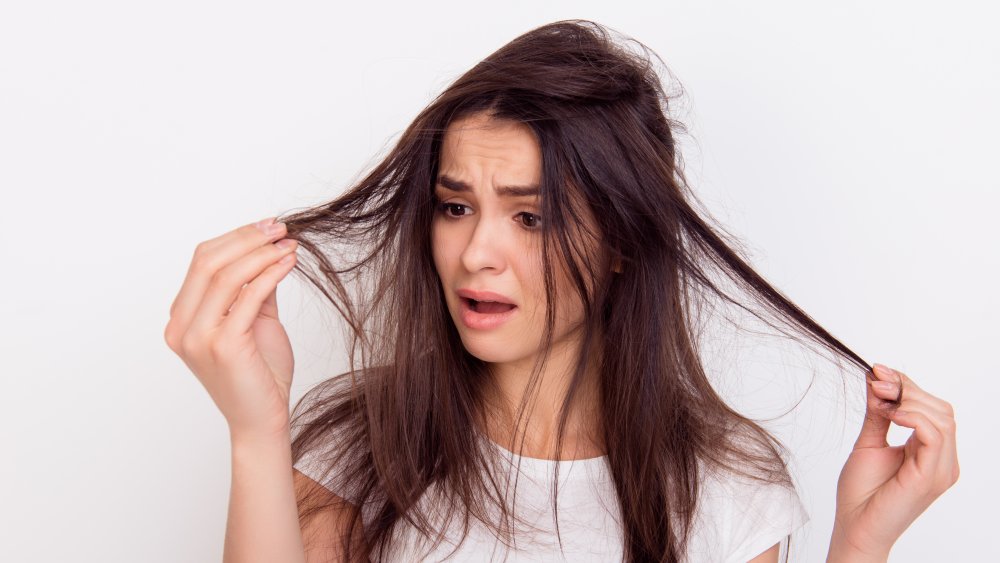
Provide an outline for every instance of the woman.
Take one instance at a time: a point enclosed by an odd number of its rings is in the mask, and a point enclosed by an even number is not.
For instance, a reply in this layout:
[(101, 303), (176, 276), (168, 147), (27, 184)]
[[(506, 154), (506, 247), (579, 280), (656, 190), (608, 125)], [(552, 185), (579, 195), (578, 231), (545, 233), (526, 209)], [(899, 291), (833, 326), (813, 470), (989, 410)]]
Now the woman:
[[(761, 427), (729, 408), (713, 390), (698, 355), (700, 312), (713, 299), (739, 307), (856, 365), (870, 380), (865, 424), (840, 479), (829, 561), (885, 561), (894, 541), (921, 512), (959, 477), (951, 405), (925, 392), (901, 372), (870, 366), (755, 273), (720, 227), (710, 225), (684, 180), (674, 138), (681, 126), (667, 117), (667, 97), (648, 57), (629, 51), (593, 22), (565, 21), (544, 26), (515, 39), (464, 74), (419, 114), (392, 152), (361, 181), (329, 204), (242, 227), (199, 245), (175, 304), (164, 337), (203, 383), (229, 423), (233, 448), (233, 478), (225, 550), (227, 561), (416, 560), (478, 560), (778, 561), (782, 540), (808, 520), (795, 493), (780, 444)], [(312, 389), (288, 415), (293, 360), (287, 336), (278, 320), (275, 287), (294, 267), (330, 300), (351, 327), (351, 371)], [(890, 422), (915, 430), (904, 446), (889, 447), (885, 439)]]

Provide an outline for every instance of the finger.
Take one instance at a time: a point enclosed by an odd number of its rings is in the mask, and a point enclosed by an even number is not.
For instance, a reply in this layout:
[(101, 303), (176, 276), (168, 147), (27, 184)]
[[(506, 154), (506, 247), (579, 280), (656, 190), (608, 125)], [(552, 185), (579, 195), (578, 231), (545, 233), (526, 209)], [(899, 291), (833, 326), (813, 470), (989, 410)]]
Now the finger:
[[(198, 245), (182, 286), (170, 309), (170, 314), (175, 323), (186, 325), (192, 316), (200, 301), (208, 282), (215, 271), (229, 263), (233, 259), (249, 251), (248, 240), (256, 240), (258, 246), (277, 239), (284, 235), (284, 224), (274, 224), (274, 216), (251, 224), (242, 226), (215, 238), (203, 242)], [(241, 252), (232, 248), (235, 241), (239, 241)]]
[[(276, 286), (292, 269), (296, 262), (296, 254), (293, 252), (285, 255), (281, 260), (270, 265), (259, 275), (243, 288), (236, 300), (229, 314), (223, 322), (226, 331), (231, 331), (235, 334), (241, 334), (250, 330), (259, 315), (272, 316), (277, 319)], [(264, 309), (269, 303), (268, 310), (266, 315)]]
[(214, 239), (204, 242), (198, 246), (182, 286), (171, 307), (171, 323), (178, 327), (181, 333), (186, 332), (196, 312), (213, 277), (217, 271), (258, 247), (281, 238), (285, 233), (284, 223), (274, 223), (269, 231), (261, 230), (268, 228), (269, 218), (259, 222), (242, 226)]
[(951, 404), (928, 392), (919, 386), (909, 377), (904, 373), (896, 370), (902, 382), (904, 396), (920, 402), (947, 416), (954, 416), (954, 410)]
[(944, 438), (929, 418), (924, 413), (913, 411), (905, 411), (896, 409), (891, 415), (892, 421), (901, 426), (913, 429), (918, 445), (916, 452), (916, 465), (924, 475), (930, 475), (935, 472), (942, 456), (942, 450), (944, 442)]
[[(230, 243), (231, 241), (239, 238), (239, 229), (245, 229), (249, 230), (249, 225), (244, 225), (239, 228), (225, 233), (217, 237), (208, 240), (203, 243), (206, 251), (214, 251), (218, 247), (224, 246)], [(279, 230), (284, 230), (284, 224), (276, 221), (276, 217), (269, 217), (251, 224), (258, 230), (265, 233), (270, 231), (275, 233)]]
[[(278, 319), (277, 291), (275, 287), (267, 296), (261, 304), (259, 312), (259, 316), (267, 318)], [(291, 256), (293, 261), (291, 265), (293, 268), (297, 259), (297, 255), (293, 253), (287, 256)]]
[(893, 370), (884, 365), (877, 363), (873, 365), (873, 369), (869, 370), (870, 379), (869, 383), (879, 383), (876, 388), (888, 391), (889, 387), (886, 383), (894, 383), (897, 395), (889, 400), (893, 402), (898, 403), (902, 398), (902, 392), (903, 388), (901, 379), (897, 373)]
[(275, 244), (267, 244), (255, 249), (245, 256), (221, 269), (213, 277), (191, 324), (191, 330), (201, 333), (206, 333), (220, 325), (234, 303), (242, 289), (267, 268), (289, 253), (293, 253), (298, 242), (290, 239), (284, 239)]
[[(196, 249), (196, 255), (205, 254), (211, 250), (231, 239), (240, 231), (247, 228), (249, 225), (244, 225), (236, 229), (227, 232), (217, 237), (201, 242)], [(257, 229), (263, 231), (269, 226), (274, 223), (275, 217), (269, 217), (252, 224)], [(172, 316), (180, 303), (183, 292), (181, 292), (173, 301), (170, 308), (170, 313)], [(185, 279), (185, 284), (191, 275), (192, 268), (189, 268), (188, 273)], [(192, 259), (192, 267), (194, 264), (194, 259)]]
[(874, 391), (871, 385), (866, 385), (866, 408), (865, 417), (857, 440), (853, 449), (866, 448), (879, 448), (888, 446), (887, 435), (890, 424), (890, 420), (882, 409), (881, 400)]
[[(875, 370), (882, 381), (894, 382), (898, 385), (895, 389), (897, 393), (901, 393), (901, 401), (910, 399), (923, 404), (947, 416), (954, 416), (954, 411), (951, 404), (925, 391), (903, 372), (889, 368), (881, 364), (875, 364)], [(879, 397), (885, 399), (890, 399), (887, 396), (889, 387), (873, 381), (871, 383), (876, 390)]]
[[(957, 480), (958, 472), (956, 425), (953, 408), (951, 404), (925, 391), (903, 372), (878, 364), (874, 365), (884, 378), (889, 374), (893, 375), (901, 386), (903, 398), (899, 404), (885, 403), (887, 414), (894, 410), (920, 413), (930, 422), (940, 435), (942, 440), (938, 462), (941, 481), (947, 488)], [(873, 388), (886, 387), (872, 383)], [(884, 394), (890, 393), (887, 389)]]
[(933, 426), (941, 437), (940, 453), (938, 463), (941, 475), (951, 475), (957, 466), (956, 425), (954, 417), (942, 412), (920, 401), (905, 399), (900, 405), (898, 410), (906, 412), (915, 412), (924, 416)]
[(882, 401), (876, 407), (887, 416), (894, 410), (912, 411), (919, 412), (928, 417), (939, 431), (943, 433), (947, 432), (948, 428), (954, 425), (954, 419), (950, 412), (943, 412), (938, 405), (926, 402), (925, 394), (905, 393), (902, 402), (896, 403), (895, 399), (899, 394), (900, 385), (897, 383), (881, 381), (870, 381), (869, 385), (872, 391)]
[(942, 436), (947, 441), (949, 437), (954, 435), (954, 418), (946, 415), (923, 403), (913, 400), (905, 400), (896, 407), (889, 409), (884, 409), (887, 414), (892, 411), (899, 410), (905, 412), (915, 412), (920, 414), (927, 418), (935, 428)]
[(895, 403), (896, 399), (900, 397), (900, 393), (901, 387), (900, 383), (892, 381), (886, 381), (874, 380), (868, 382), (868, 385), (874, 395), (883, 401)]

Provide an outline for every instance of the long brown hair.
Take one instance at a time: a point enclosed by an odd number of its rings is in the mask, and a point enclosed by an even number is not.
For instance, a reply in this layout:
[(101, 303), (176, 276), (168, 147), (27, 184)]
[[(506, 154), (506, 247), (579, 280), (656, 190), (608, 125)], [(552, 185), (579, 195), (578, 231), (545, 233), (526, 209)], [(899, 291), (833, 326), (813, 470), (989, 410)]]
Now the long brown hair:
[[(351, 529), (363, 529), (366, 558), (380, 558), (395, 526), (405, 520), (428, 538), (442, 539), (440, 527), (417, 501), (433, 486), (442, 490), (443, 513), (485, 522), (505, 541), (513, 538), (516, 518), (506, 507), (502, 485), (491, 475), (490, 451), (478, 447), (478, 430), (487, 424), (488, 366), (465, 350), (446, 307), (442, 288), (431, 258), (430, 229), (434, 211), (433, 191), (444, 130), (456, 119), (480, 112), (527, 125), (538, 139), (542, 156), (541, 206), (547, 311), (544, 350), (551, 341), (555, 299), (552, 266), (564, 267), (584, 303), (583, 342), (560, 414), (557, 450), (561, 445), (569, 408), (589, 362), (598, 362), (602, 436), (622, 518), (626, 561), (676, 562), (683, 558), (703, 471), (726, 471), (792, 487), (781, 444), (762, 427), (729, 407), (714, 391), (699, 356), (699, 312), (712, 298), (734, 305), (790, 335), (798, 335), (867, 371), (868, 365), (753, 270), (735, 238), (713, 221), (687, 185), (675, 136), (685, 128), (669, 116), (667, 96), (654, 63), (661, 59), (638, 41), (618, 42), (608, 29), (585, 19), (555, 22), (524, 33), (484, 59), (450, 85), (417, 116), (391, 151), (360, 181), (331, 202), (280, 217), (301, 247), (296, 271), (320, 291), (342, 315), (350, 332), (350, 371), (312, 388), (294, 408), (293, 462), (309, 453), (327, 461), (358, 507)], [(583, 239), (600, 241), (601, 251), (621, 266), (611, 273), (589, 255)], [(596, 231), (581, 237), (577, 219), (586, 215), (596, 219)], [(305, 502), (302, 523), (324, 507), (321, 503)], [(358, 556), (345, 541), (345, 561)]]

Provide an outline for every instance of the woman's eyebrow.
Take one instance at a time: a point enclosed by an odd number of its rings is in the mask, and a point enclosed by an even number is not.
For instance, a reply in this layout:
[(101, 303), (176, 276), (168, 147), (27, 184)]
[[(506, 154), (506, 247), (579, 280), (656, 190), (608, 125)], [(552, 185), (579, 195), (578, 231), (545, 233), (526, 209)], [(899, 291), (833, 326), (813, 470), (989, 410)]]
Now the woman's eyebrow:
[[(538, 185), (529, 185), (525, 186), (513, 185), (507, 185), (503, 186), (496, 186), (494, 190), (497, 195), (501, 197), (525, 197), (538, 196), (540, 192)], [(437, 184), (451, 191), (458, 192), (472, 192), (471, 186), (467, 183), (450, 177), (445, 174), (440, 174), (437, 179)]]

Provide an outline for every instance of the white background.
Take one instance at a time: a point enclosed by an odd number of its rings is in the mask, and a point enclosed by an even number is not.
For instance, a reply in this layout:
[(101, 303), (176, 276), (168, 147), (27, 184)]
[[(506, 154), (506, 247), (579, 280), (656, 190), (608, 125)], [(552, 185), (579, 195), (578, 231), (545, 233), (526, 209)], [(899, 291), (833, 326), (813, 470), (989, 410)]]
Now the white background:
[[(425, 104), (460, 73), (522, 32), (557, 19), (588, 17), (642, 41), (659, 53), (687, 92), (675, 115), (692, 129), (683, 149), (692, 185), (726, 224), (749, 244), (758, 270), (863, 358), (896, 367), (956, 406), (963, 477), (898, 540), (891, 561), (980, 561), (996, 557), (996, 431), (998, 304), (997, 154), (1000, 42), (993, 3), (783, 2), (579, 2), (427, 3), (199, 2), (21, 2), (0, 7), (0, 120), (2, 387), (0, 398), (0, 559), (7, 561), (220, 561), (230, 476), (227, 428), (205, 390), (162, 340), (169, 309), (197, 243), (248, 222), (330, 199), (372, 164)], [(822, 561), (832, 523), (836, 477), (860, 424), (860, 413), (837, 406), (836, 394), (821, 386), (776, 430), (791, 440), (811, 521), (797, 547), (798, 561)], [(336, 372), (343, 359), (331, 328), (334, 315), (294, 277), (278, 293), (297, 356), (295, 399), (314, 383)]]

